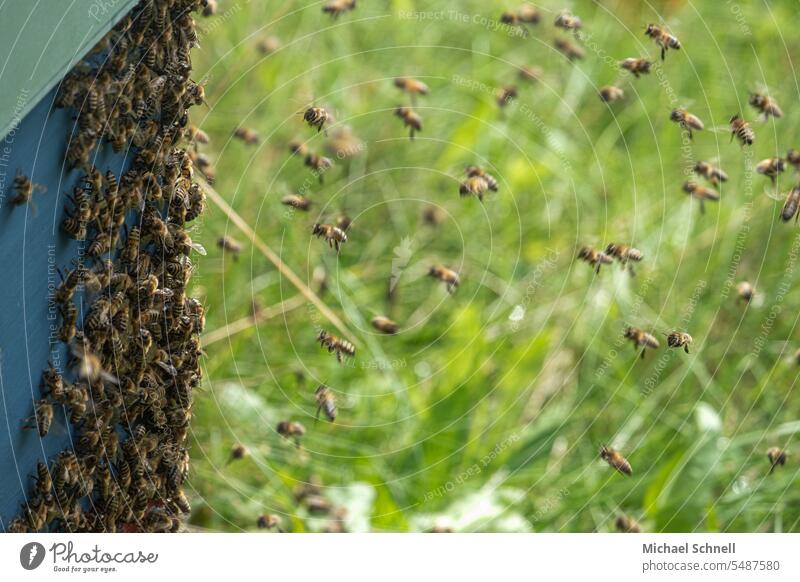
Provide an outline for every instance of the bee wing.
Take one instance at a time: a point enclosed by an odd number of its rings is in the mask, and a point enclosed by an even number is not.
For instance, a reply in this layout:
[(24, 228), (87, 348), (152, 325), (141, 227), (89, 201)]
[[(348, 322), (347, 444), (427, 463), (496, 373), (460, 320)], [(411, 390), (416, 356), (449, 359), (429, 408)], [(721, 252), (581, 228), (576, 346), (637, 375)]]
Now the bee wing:
[(786, 194), (781, 192), (778, 188), (771, 189), (765, 185), (763, 191), (766, 196), (771, 199), (785, 204), (786, 198)]
[(191, 247), (202, 256), (206, 256), (207, 252), (203, 245), (199, 243), (192, 242)]
[(718, 134), (730, 134), (731, 130), (730, 125), (720, 125), (722, 126), (706, 127), (705, 131)]

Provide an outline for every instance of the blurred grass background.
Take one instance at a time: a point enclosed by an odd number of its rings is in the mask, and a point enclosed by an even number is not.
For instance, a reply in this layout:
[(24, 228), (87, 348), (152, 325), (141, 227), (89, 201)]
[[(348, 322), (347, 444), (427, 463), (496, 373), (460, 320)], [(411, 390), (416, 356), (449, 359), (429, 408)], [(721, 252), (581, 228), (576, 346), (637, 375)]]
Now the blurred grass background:
[[(195, 73), (207, 80), (208, 108), (192, 118), (212, 139), (202, 150), (214, 160), (215, 189), (312, 289), (315, 270), (328, 276), (321, 298), (343, 319), (359, 352), (343, 367), (314, 342), (317, 326), (336, 331), (318, 311), (306, 303), (207, 347), (204, 387), (196, 397), (192, 449), (193, 525), (202, 530), (255, 530), (259, 514), (278, 513), (286, 531), (320, 531), (331, 525), (294, 501), (294, 490), (310, 482), (320, 483), (349, 531), (424, 531), (438, 526), (460, 531), (611, 531), (620, 513), (640, 520), (644, 531), (797, 531), (800, 527), (800, 493), (797, 456), (768, 476), (767, 447), (793, 448), (800, 425), (797, 393), (798, 229), (779, 220), (781, 201), (770, 196), (769, 180), (752, 172), (754, 163), (800, 145), (797, 77), (791, 57), (800, 47), (793, 29), (796, 2), (573, 2), (569, 6), (584, 22), (585, 59), (572, 64), (553, 48), (554, 38), (570, 38), (551, 24), (563, 4), (540, 4), (543, 20), (524, 37), (496, 26), (502, 12), (514, 4), (476, 2), (358, 2), (357, 9), (333, 21), (314, 3), (219, 0), (219, 14), (201, 21), (201, 47), (194, 52)], [(248, 241), (213, 204), (195, 236), (210, 252), (197, 266), (194, 291), (205, 300), (208, 333), (251, 314), (253, 301), (267, 308), (295, 296), (297, 291), (249, 242), (237, 261), (214, 246), (219, 235)], [(364, 147), (326, 173), (321, 185), (287, 148), (297, 138), (322, 154), (340, 127), (348, 127)], [(706, 215), (680, 190), (693, 160), (715, 160), (731, 175), (718, 204), (707, 204)], [(597, 275), (574, 257), (582, 243), (600, 247), (612, 241), (631, 243), (646, 254), (633, 279), (614, 264)], [(640, 361), (621, 333), (627, 323), (659, 333), (683, 328), (694, 336), (691, 354), (661, 348)], [(392, 108), (409, 100), (391, 84), (394, 76), (415, 75), (431, 88), (417, 103), (425, 128), (412, 143)], [(464, 165), (483, 164), (500, 180), (500, 191), (483, 203), (457, 196)], [(310, 226), (343, 213), (355, 219), (339, 256), (310, 235)], [(780, 120), (759, 122), (746, 99), (763, 84), (786, 110)], [(665, 23), (684, 45), (660, 64), (657, 47), (642, 33), (649, 22)], [(314, 422), (314, 390), (321, 381), (333, 388), (340, 408), (336, 423)], [(686, 106), (710, 127), (687, 145), (668, 114), (673, 107)], [(758, 140), (750, 152), (729, 141), (727, 122), (738, 111), (753, 122)], [(327, 138), (304, 126), (297, 112), (313, 102), (336, 114)], [(460, 271), (463, 284), (452, 298), (424, 273), (436, 261)], [(615, 473), (597, 458), (601, 444), (619, 448), (635, 468), (631, 479)], [(652, 74), (637, 80), (620, 74), (614, 63), (632, 55), (659, 61)], [(300, 420), (308, 430), (299, 449), (275, 433), (279, 420)], [(302, 189), (315, 202), (310, 213), (288, 212), (279, 198)], [(384, 312), (404, 328), (397, 336), (378, 336), (368, 321)], [(617, 82), (626, 99), (609, 107), (597, 98), (598, 87)], [(495, 90), (513, 82), (520, 96), (502, 111), (495, 102)], [(735, 286), (744, 279), (754, 284), (758, 295), (749, 306), (737, 300)], [(258, 130), (261, 142), (251, 147), (231, 137), (238, 125)], [(394, 264), (401, 266), (396, 305), (389, 307), (385, 293)], [(521, 65), (541, 66), (542, 80), (530, 84), (516, 77)], [(425, 224), (420, 215), (431, 204), (446, 217), (437, 228)], [(265, 56), (256, 45), (270, 36), (280, 40), (280, 48)], [(231, 446), (245, 444), (250, 456), (228, 464)], [(790, 170), (779, 179), (781, 193), (795, 185)]]

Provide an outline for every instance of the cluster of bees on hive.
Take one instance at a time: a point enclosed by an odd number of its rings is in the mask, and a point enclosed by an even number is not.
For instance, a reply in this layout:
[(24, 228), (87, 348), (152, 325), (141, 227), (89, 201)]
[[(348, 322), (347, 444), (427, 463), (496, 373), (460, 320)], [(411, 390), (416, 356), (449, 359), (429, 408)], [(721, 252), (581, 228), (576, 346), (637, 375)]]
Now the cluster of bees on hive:
[[(66, 76), (58, 90), (57, 105), (75, 113), (75, 124), (66, 144), (66, 165), (82, 174), (72, 192), (68, 195), (60, 230), (83, 245), (79, 258), (59, 271), (62, 277), (53, 299), (60, 312), (59, 336), (70, 356), (64, 371), (51, 366), (42, 375), (42, 394), (25, 426), (46, 438), (57, 409), (63, 409), (71, 426), (72, 446), (51, 460), (40, 461), (21, 514), (10, 523), (9, 531), (130, 532), (177, 531), (191, 508), (181, 487), (190, 468), (186, 440), (191, 414), (192, 392), (200, 380), (200, 334), (205, 322), (203, 305), (186, 294), (192, 270), (191, 252), (200, 249), (190, 238), (187, 226), (205, 210), (205, 194), (194, 181), (188, 108), (205, 102), (203, 87), (192, 79), (190, 51), (197, 43), (193, 11), (208, 9), (206, 0), (143, 0), (101, 40), (91, 53)], [(120, 176), (93, 165), (95, 149), (104, 142), (134, 159)], [(24, 193), (36, 188), (20, 176), (14, 184)]]

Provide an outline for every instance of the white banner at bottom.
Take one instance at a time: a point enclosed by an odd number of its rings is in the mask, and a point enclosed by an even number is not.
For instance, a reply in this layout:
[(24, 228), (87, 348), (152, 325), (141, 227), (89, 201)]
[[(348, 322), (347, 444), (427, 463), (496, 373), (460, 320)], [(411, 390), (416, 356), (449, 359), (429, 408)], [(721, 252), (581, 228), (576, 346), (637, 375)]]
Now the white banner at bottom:
[(800, 534), (340, 534), (78, 534), (6, 535), (0, 536), (0, 573), (3, 580), (141, 580), (241, 579), (245, 576), (268, 580), (380, 581), (439, 580), (473, 580), (536, 581), (557, 578), (624, 581), (654, 579), (721, 581), (750, 580), (767, 581), (800, 580)]

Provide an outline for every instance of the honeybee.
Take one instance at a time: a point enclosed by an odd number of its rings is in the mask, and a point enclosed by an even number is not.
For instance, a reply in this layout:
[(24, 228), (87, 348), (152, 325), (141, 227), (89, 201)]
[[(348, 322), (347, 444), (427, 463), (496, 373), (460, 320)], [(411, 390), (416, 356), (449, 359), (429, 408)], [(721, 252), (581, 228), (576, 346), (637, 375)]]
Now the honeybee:
[(567, 11), (563, 11), (557, 15), (554, 21), (555, 26), (562, 29), (576, 31), (582, 28), (582, 22), (580, 18), (571, 14)]
[(16, 195), (11, 199), (11, 203), (15, 206), (21, 205), (31, 201), (34, 191), (39, 190), (47, 190), (44, 186), (32, 182), (29, 177), (19, 174), (14, 179), (12, 185)]
[(670, 348), (678, 348), (682, 347), (687, 354), (689, 353), (689, 346), (693, 341), (692, 336), (684, 332), (673, 331), (667, 335), (667, 343)]
[(79, 343), (73, 343), (72, 348), (72, 354), (76, 364), (76, 368), (78, 376), (92, 384), (100, 380), (114, 384), (119, 384), (119, 380), (103, 368), (101, 358)]
[(489, 183), (481, 176), (476, 175), (468, 177), (468, 178), (459, 184), (459, 192), (461, 197), (473, 195), (478, 197), (478, 199), (482, 202), (485, 194), (489, 188)]
[(77, 329), (77, 324), (78, 312), (77, 307), (74, 303), (70, 302), (61, 306), (60, 310), (62, 318), (62, 322), (59, 331), (59, 338), (62, 342), (67, 343), (76, 335)]
[(311, 200), (303, 196), (295, 194), (290, 194), (285, 196), (281, 199), (281, 203), (288, 206), (304, 211), (308, 211), (312, 204)]
[(614, 86), (605, 86), (600, 89), (599, 94), (601, 100), (608, 103), (617, 101), (624, 98), (624, 92), (621, 88)]
[[(521, 27), (526, 24), (538, 24), (540, 20), (540, 13), (538, 9), (531, 5), (526, 4), (519, 7), (517, 10), (504, 12), (500, 18), (501, 23), (511, 26), (517, 26)], [(527, 30), (523, 28), (523, 30), (526, 37), (528, 34)]]
[(334, 422), (337, 414), (335, 399), (332, 391), (326, 385), (322, 384), (315, 390), (315, 397), (318, 407), (317, 405), (316, 419), (318, 419), (320, 411), (324, 411), (325, 414), (329, 421)]
[(269, 36), (269, 37), (262, 39), (257, 43), (256, 47), (259, 52), (264, 55), (268, 55), (273, 53), (277, 51), (281, 46), (281, 42), (277, 37), (273, 36)]
[(297, 141), (293, 141), (289, 143), (289, 150), (293, 155), (297, 155), (302, 157), (306, 157), (310, 153), (306, 144), (302, 142)]
[(637, 521), (630, 517), (625, 515), (621, 515), (617, 517), (615, 524), (618, 531), (625, 533), (641, 533), (641, 526)]
[(232, 447), (229, 458), (228, 463), (236, 460), (240, 460), (244, 458), (248, 455), (248, 450), (243, 444), (237, 443)]
[(460, 277), (458, 273), (450, 269), (440, 265), (435, 265), (430, 268), (428, 273), (431, 277), (440, 281), (446, 284), (447, 291), (452, 295), (460, 284)]
[(343, 230), (338, 227), (331, 224), (325, 224), (315, 223), (312, 228), (312, 234), (319, 238), (324, 238), (328, 243), (330, 247), (334, 248), (338, 253), (341, 245), (347, 242), (347, 236)]
[(379, 316), (374, 317), (371, 321), (372, 326), (376, 329), (382, 333), (390, 335), (397, 333), (399, 328), (398, 324), (392, 320), (384, 316)]
[(719, 201), (720, 198), (718, 193), (714, 190), (700, 185), (693, 181), (686, 181), (683, 186), (683, 191), (700, 201), (700, 205), (701, 213), (705, 213), (705, 201), (709, 200), (712, 201)]
[(787, 151), (786, 161), (794, 167), (796, 171), (800, 171), (800, 150), (792, 148)]
[(253, 129), (244, 127), (240, 127), (235, 130), (234, 135), (237, 138), (242, 140), (245, 144), (250, 145), (254, 145), (259, 143), (260, 139), (259, 134)]
[(620, 64), (621, 68), (630, 72), (637, 78), (645, 74), (649, 74), (652, 64), (651, 62), (643, 58), (636, 58), (630, 57), (623, 60)]
[(440, 225), (445, 219), (445, 216), (439, 207), (430, 205), (423, 209), (422, 218), (425, 224), (435, 227)]
[(533, 82), (541, 80), (543, 75), (543, 71), (541, 67), (535, 66), (524, 65), (519, 68), (518, 75), (520, 79)]
[(308, 153), (305, 158), (304, 162), (307, 167), (311, 168), (313, 172), (317, 173), (321, 184), (323, 181), (323, 176), (324, 172), (333, 167), (333, 161), (329, 158), (313, 153)]
[(768, 158), (761, 161), (756, 165), (756, 172), (770, 178), (772, 183), (775, 184), (777, 175), (781, 173), (785, 170), (785, 163), (783, 158), (776, 157), (774, 158)]
[(774, 471), (775, 467), (779, 465), (781, 466), (785, 465), (788, 453), (780, 448), (778, 447), (772, 447), (767, 450), (767, 455), (768, 459), (771, 463), (770, 474)]
[(297, 446), (299, 446), (299, 439), (304, 436), (306, 431), (304, 426), (300, 423), (295, 421), (281, 421), (277, 426), (277, 433), (287, 439), (294, 438)]
[(494, 176), (485, 171), (482, 167), (475, 165), (470, 165), (465, 168), (465, 173), (467, 177), (480, 177), (485, 180), (487, 187), (494, 192), (498, 192), (498, 183)]
[(355, 346), (350, 342), (332, 334), (324, 330), (320, 330), (317, 336), (317, 340), (323, 348), (327, 349), (328, 353), (335, 353), (337, 361), (342, 363), (345, 357), (351, 357), (355, 355)]
[(395, 78), (394, 83), (395, 87), (412, 96), (417, 95), (428, 95), (429, 91), (429, 87), (425, 83), (414, 78), (407, 77)]
[(54, 416), (54, 408), (51, 402), (46, 399), (40, 399), (34, 403), (34, 413), (27, 421), (24, 428), (29, 429), (38, 429), (39, 436), (43, 437), (47, 435), (52, 424)]
[(554, 47), (571, 61), (582, 60), (585, 56), (585, 52), (583, 48), (568, 39), (558, 38), (554, 41)]
[(640, 357), (644, 359), (646, 348), (657, 349), (660, 345), (657, 339), (652, 335), (638, 328), (628, 327), (624, 331), (624, 338), (629, 340), (633, 343), (635, 348), (641, 347), (642, 349)]
[(679, 124), (683, 129), (687, 131), (690, 139), (693, 137), (693, 130), (699, 131), (704, 129), (704, 125), (698, 117), (681, 108), (672, 109), (670, 116), (670, 120)]
[(785, 223), (794, 217), (796, 221), (800, 215), (800, 191), (800, 186), (795, 186), (788, 194), (781, 213), (781, 217)]
[(233, 254), (234, 260), (238, 260), (239, 255), (243, 248), (241, 243), (230, 237), (226, 236), (223, 236), (218, 239), (217, 244), (218, 247), (225, 252), (229, 252)]
[(187, 130), (185, 135), (188, 142), (196, 145), (199, 144), (208, 144), (210, 141), (208, 134), (196, 126), (192, 125)]
[(763, 115), (765, 120), (766, 120), (771, 116), (778, 118), (783, 117), (783, 112), (775, 99), (767, 95), (756, 93), (751, 93), (749, 100), (749, 104)]
[(628, 262), (640, 262), (643, 258), (643, 254), (637, 249), (627, 245), (610, 243), (605, 250), (606, 255), (616, 258), (623, 266), (627, 266), (630, 270), (631, 274), (634, 274), (633, 267)]
[(280, 517), (274, 514), (263, 514), (258, 517), (257, 522), (257, 527), (260, 529), (276, 529), (280, 532), (280, 527), (281, 521)]
[(327, 146), (329, 152), (339, 159), (346, 159), (359, 153), (364, 147), (363, 143), (355, 136), (350, 128), (346, 126), (340, 126), (332, 134)]
[(632, 475), (632, 468), (629, 462), (617, 451), (613, 448), (604, 446), (600, 450), (600, 458), (618, 471), (628, 476)]
[(345, 12), (354, 10), (356, 7), (356, 0), (332, 0), (323, 6), (322, 10), (323, 12), (331, 15), (331, 17), (335, 19)]
[(605, 253), (588, 246), (584, 246), (579, 250), (578, 257), (579, 259), (584, 261), (595, 267), (595, 271), (599, 274), (600, 269), (603, 264), (611, 264), (614, 260)]
[(744, 281), (737, 284), (737, 293), (739, 300), (743, 300), (748, 303), (752, 300), (755, 295), (755, 290), (753, 286), (748, 282)]
[(731, 142), (734, 136), (740, 141), (742, 145), (753, 145), (755, 138), (755, 134), (748, 122), (741, 118), (740, 114), (736, 114), (730, 119), (731, 137)]
[(505, 107), (515, 99), (518, 97), (518, 88), (514, 85), (506, 85), (498, 90), (496, 94), (496, 100), (497, 104), (501, 109)]
[(714, 185), (717, 185), (722, 182), (726, 182), (728, 179), (728, 175), (721, 169), (703, 161), (697, 161), (693, 167), (694, 173), (703, 177)]
[(216, 0), (203, 0), (203, 6), (202, 15), (206, 17), (212, 16), (216, 14), (218, 10), (218, 6)]
[(394, 114), (398, 117), (403, 120), (404, 125), (409, 128), (409, 136), (413, 141), (415, 132), (418, 132), (422, 130), (422, 117), (410, 107), (404, 106), (399, 106), (395, 108)]
[(662, 61), (665, 60), (665, 56), (668, 49), (680, 50), (681, 45), (677, 38), (663, 29), (653, 24), (649, 24), (645, 32), (645, 35), (653, 39), (661, 48), (661, 55)]
[(317, 127), (318, 132), (322, 130), (326, 122), (329, 120), (330, 116), (328, 112), (323, 108), (317, 107), (309, 107), (303, 113), (303, 120), (311, 127)]

